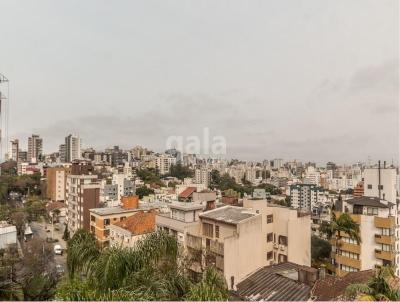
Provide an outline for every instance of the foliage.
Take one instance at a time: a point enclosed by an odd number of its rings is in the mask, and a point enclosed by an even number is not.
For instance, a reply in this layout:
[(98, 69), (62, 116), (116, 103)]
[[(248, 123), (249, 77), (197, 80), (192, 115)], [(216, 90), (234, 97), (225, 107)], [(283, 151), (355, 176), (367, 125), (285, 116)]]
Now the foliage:
[(266, 190), (266, 192), (272, 195), (278, 195), (282, 194), (282, 193), (281, 189), (278, 188), (271, 184), (261, 184), (257, 186), (257, 188), (261, 188)]
[(164, 185), (163, 184), (156, 169), (150, 168), (144, 168), (137, 171), (137, 175), (144, 183), (149, 184), (156, 184), (160, 186)]
[(138, 195), (141, 200), (144, 196), (147, 196), (151, 194), (154, 194), (154, 190), (145, 186), (143, 186), (136, 189), (136, 195)]
[[(60, 284), (57, 290), (56, 299), (65, 300), (182, 300), (191, 290), (194, 286), (184, 274), (178, 259), (178, 246), (175, 238), (170, 236), (163, 232), (156, 232), (149, 234), (143, 239), (137, 242), (134, 248), (111, 247), (100, 250), (93, 235), (83, 230), (78, 230), (68, 243), (67, 263), (70, 277)], [(199, 297), (217, 298), (224, 297), (227, 292), (226, 284), (209, 272), (207, 288), (203, 289), (207, 293), (203, 293), (198, 288), (197, 292)]]
[(325, 261), (330, 258), (331, 248), (331, 246), (329, 242), (318, 237), (313, 235), (311, 238), (311, 250), (312, 262), (320, 262)]
[(377, 270), (375, 274), (367, 284), (353, 284), (349, 285), (346, 289), (345, 294), (346, 299), (351, 300), (355, 299), (365, 301), (400, 301), (400, 290), (390, 287), (389, 281), (394, 277), (394, 273), (392, 268), (388, 266), (384, 266)]
[(11, 219), (12, 223), (16, 226), (17, 231), (17, 235), (19, 238), (23, 238), (25, 230), (26, 218), (26, 213), (22, 211), (17, 211), (11, 214)]
[(224, 301), (228, 300), (229, 293), (224, 277), (218, 273), (215, 269), (211, 268), (207, 268), (203, 275), (202, 281), (193, 286), (186, 297), (187, 301)]
[(26, 213), (27, 213), (29, 221), (36, 221), (41, 217), (46, 215), (46, 204), (45, 202), (40, 200), (37, 196), (29, 196), (27, 200), (24, 205)]
[(171, 165), (169, 174), (168, 175), (168, 176), (173, 177), (175, 177), (181, 180), (182, 180), (185, 178), (192, 178), (194, 175), (194, 171), (188, 167), (186, 166), (184, 166), (180, 163), (179, 163), (175, 165)]
[(360, 231), (359, 225), (354, 221), (348, 213), (343, 213), (337, 218), (333, 210), (331, 220), (332, 221), (322, 223), (320, 229), (321, 233), (325, 234), (329, 239), (333, 238), (340, 239), (340, 233), (345, 233), (351, 238), (355, 240), (359, 243), (361, 242)]

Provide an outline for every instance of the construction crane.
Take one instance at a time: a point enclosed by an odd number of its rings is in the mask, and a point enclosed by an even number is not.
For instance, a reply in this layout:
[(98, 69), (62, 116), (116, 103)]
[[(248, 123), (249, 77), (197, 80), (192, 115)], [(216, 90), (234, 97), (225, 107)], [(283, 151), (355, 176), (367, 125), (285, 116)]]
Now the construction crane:
[(5, 153), (7, 152), (8, 138), (8, 124), (9, 102), (9, 81), (4, 75), (0, 74), (0, 163), (5, 160)]

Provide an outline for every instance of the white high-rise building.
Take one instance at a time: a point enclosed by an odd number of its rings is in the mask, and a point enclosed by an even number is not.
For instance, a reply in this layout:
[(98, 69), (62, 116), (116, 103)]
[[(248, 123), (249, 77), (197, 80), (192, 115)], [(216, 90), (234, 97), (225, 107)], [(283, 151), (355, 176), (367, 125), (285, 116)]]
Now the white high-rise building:
[(35, 135), (33, 134), (32, 136), (28, 138), (28, 161), (32, 163), (37, 163), (42, 154), (43, 148), (43, 142), (39, 135)]
[(65, 161), (67, 162), (71, 162), (76, 159), (81, 159), (81, 140), (78, 136), (74, 136), (70, 134), (65, 139)]
[(397, 188), (396, 187), (397, 177), (397, 173), (396, 169), (392, 167), (387, 167), (384, 163), (384, 167), (370, 168), (366, 168), (364, 171), (364, 196), (374, 197), (378, 197), (381, 199), (386, 200), (396, 205)]
[(204, 184), (208, 188), (211, 182), (211, 172), (208, 168), (204, 167), (200, 168), (196, 168), (195, 171), (195, 183), (198, 184)]
[(156, 169), (159, 171), (160, 175), (164, 175), (169, 173), (170, 172), (170, 168), (171, 166), (176, 164), (176, 158), (168, 155), (162, 154), (158, 156), (157, 156), (155, 160), (156, 160)]
[(19, 140), (17, 139), (13, 139), (15, 140), (11, 140), (10, 143), (8, 155), (10, 160), (14, 161), (18, 161), (19, 149)]

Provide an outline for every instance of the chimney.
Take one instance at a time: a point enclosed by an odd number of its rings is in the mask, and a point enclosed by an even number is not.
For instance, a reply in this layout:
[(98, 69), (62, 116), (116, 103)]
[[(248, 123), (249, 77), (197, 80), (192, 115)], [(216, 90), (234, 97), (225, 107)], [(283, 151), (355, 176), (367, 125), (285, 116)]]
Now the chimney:
[(133, 196), (122, 196), (121, 198), (122, 208), (125, 209), (137, 209), (139, 206), (139, 197), (135, 195)]
[(314, 268), (310, 267), (303, 266), (298, 269), (298, 281), (302, 283), (306, 284), (310, 286), (314, 286), (313, 285), (317, 279), (318, 275), (318, 270)]

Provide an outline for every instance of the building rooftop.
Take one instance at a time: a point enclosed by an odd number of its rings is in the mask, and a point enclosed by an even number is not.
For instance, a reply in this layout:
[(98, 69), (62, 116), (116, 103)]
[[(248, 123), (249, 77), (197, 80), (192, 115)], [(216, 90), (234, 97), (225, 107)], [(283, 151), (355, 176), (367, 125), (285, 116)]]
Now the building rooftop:
[(200, 217), (220, 221), (232, 224), (237, 224), (244, 220), (255, 216), (260, 215), (245, 208), (233, 206), (222, 206), (224, 207), (217, 208), (206, 212), (199, 215)]
[(152, 205), (146, 204), (139, 204), (139, 208), (124, 208), (120, 206), (111, 207), (97, 208), (93, 208), (88, 211), (101, 216), (119, 214), (136, 212), (142, 210), (148, 210), (158, 208), (157, 204)]
[(346, 203), (354, 205), (369, 206), (373, 207), (388, 208), (394, 205), (394, 204), (387, 201), (381, 199), (377, 197), (371, 197), (363, 196), (361, 197), (356, 197), (351, 199), (345, 200)]
[(168, 204), (170, 208), (182, 210), (186, 211), (193, 210), (201, 209), (205, 208), (205, 205), (202, 204), (197, 202), (181, 202), (178, 201), (174, 202), (170, 203), (172, 204)]
[(307, 284), (303, 283), (298, 280), (298, 270), (303, 268), (302, 266), (289, 262), (264, 267), (259, 269), (238, 284), (236, 293), (241, 299), (253, 301), (308, 301), (311, 295), (311, 287)]
[(139, 211), (136, 213), (124, 220), (119, 222), (116, 222), (115, 225), (128, 231), (133, 235), (140, 235), (145, 234), (151, 232), (153, 232), (155, 228), (155, 214), (152, 210), (152, 212), (147, 212)]
[(195, 187), (189, 187), (187, 188), (178, 195), (179, 198), (187, 198), (195, 192), (196, 192), (197, 188)]

